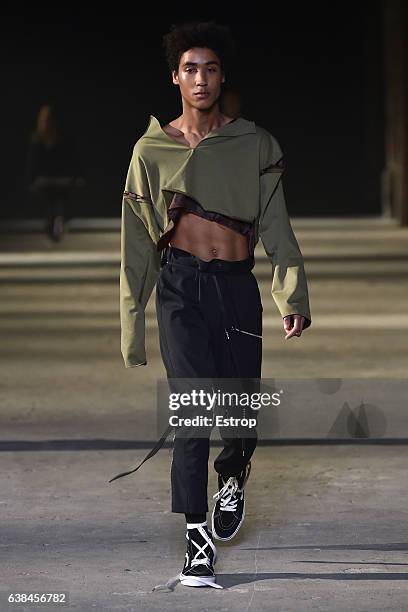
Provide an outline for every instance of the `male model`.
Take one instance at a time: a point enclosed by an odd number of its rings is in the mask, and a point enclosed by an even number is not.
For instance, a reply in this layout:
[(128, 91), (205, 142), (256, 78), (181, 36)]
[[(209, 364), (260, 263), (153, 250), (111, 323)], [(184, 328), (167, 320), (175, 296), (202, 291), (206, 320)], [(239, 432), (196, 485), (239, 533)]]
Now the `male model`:
[[(229, 117), (219, 111), (219, 98), (234, 44), (228, 28), (212, 22), (174, 25), (163, 40), (173, 81), (180, 89), (183, 114), (165, 125), (152, 114), (147, 128), (135, 145), (126, 181), (122, 212), (121, 268), (120, 282), (121, 346), (126, 368), (147, 365), (145, 346), (145, 308), (155, 285), (161, 353), (171, 388), (177, 389), (180, 380), (206, 383), (220, 379), (260, 380), (262, 353), (262, 305), (257, 281), (253, 273), (255, 247), (260, 237), (273, 267), (272, 294), (283, 319), (285, 338), (298, 337), (311, 323), (307, 284), (302, 255), (288, 219), (281, 178), (284, 167), (282, 152), (276, 139), (265, 129), (242, 117)], [(219, 429), (225, 446), (214, 461), (219, 483), (210, 532), (206, 522), (209, 445), (209, 435), (200, 435), (181, 425), (175, 428), (173, 456), (171, 471), (172, 511), (185, 514), (187, 549), (179, 581), (188, 586), (217, 586), (214, 570), (216, 551), (213, 538), (228, 541), (238, 532), (245, 514), (244, 488), (251, 468), (251, 458), (257, 443), (257, 435), (232, 435), (227, 427)]]

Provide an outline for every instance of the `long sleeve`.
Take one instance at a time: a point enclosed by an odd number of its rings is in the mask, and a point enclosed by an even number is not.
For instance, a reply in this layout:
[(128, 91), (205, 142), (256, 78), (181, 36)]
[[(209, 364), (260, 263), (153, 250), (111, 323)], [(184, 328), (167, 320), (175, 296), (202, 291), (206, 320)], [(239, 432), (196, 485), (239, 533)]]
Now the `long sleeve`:
[(140, 159), (136, 144), (127, 177), (122, 203), (121, 232), (120, 298), (121, 344), (121, 350), (126, 368), (147, 365), (145, 345), (145, 311), (147, 304), (157, 280), (160, 270), (160, 258), (156, 245), (159, 236), (159, 232), (148, 185), (147, 177), (142, 160)]
[(265, 130), (260, 159), (260, 209), (259, 234), (266, 253), (272, 264), (272, 284), (271, 293), (274, 300), (282, 317), (292, 314), (304, 315), (305, 319), (303, 325), (303, 330), (311, 326), (311, 319), (307, 281), (302, 254), (292, 228), (286, 206), (282, 180), (284, 165), (282, 151), (276, 139)]

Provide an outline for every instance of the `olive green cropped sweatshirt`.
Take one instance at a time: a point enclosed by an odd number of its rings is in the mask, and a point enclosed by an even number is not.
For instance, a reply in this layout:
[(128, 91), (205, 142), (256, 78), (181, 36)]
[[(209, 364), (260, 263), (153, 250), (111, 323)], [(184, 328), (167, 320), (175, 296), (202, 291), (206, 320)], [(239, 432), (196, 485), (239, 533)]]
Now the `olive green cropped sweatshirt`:
[(205, 210), (212, 211), (254, 224), (256, 245), (260, 238), (272, 266), (272, 296), (282, 317), (293, 313), (305, 316), (303, 330), (311, 325), (308, 291), (303, 258), (288, 217), (281, 177), (284, 169), (284, 163), (282, 151), (275, 137), (254, 122), (241, 117), (210, 132), (193, 148), (176, 141), (163, 130), (158, 119), (151, 115), (145, 131), (135, 144), (127, 175), (122, 203), (121, 230), (120, 298), (121, 350), (126, 368), (147, 365), (145, 342), (145, 310), (160, 272), (161, 254), (157, 247), (160, 236), (169, 229), (172, 221), (168, 219), (167, 212), (175, 192), (185, 194), (196, 200)]

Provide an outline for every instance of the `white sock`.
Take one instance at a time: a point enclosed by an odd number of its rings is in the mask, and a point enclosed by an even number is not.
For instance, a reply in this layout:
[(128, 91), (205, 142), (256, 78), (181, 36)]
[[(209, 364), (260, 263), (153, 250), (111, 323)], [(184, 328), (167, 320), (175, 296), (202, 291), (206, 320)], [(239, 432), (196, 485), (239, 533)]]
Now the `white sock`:
[(205, 522), (199, 523), (187, 523), (187, 529), (192, 529), (196, 528), (200, 526), (207, 526), (207, 520), (203, 521)]

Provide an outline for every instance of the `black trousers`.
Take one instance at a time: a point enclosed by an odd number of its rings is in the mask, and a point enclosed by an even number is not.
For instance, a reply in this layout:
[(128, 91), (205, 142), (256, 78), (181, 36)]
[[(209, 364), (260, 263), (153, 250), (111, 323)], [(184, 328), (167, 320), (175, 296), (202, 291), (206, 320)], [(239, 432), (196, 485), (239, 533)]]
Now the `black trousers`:
[[(216, 259), (204, 261), (184, 250), (169, 246), (164, 252), (161, 269), (156, 288), (156, 307), (161, 353), (170, 388), (172, 379), (201, 379), (225, 382), (231, 379), (244, 380), (247, 388), (256, 392), (261, 375), (262, 347), (262, 305), (258, 283), (252, 271), (254, 264), (253, 256), (245, 260), (231, 261)], [(207, 489), (208, 481), (209, 436), (189, 437), (181, 425), (175, 429), (171, 472), (172, 512), (183, 513), (203, 513), (208, 511)], [(244, 439), (236, 434), (232, 435), (229, 427), (219, 427), (224, 446), (214, 461), (215, 470), (224, 476), (238, 475), (249, 461), (257, 444), (256, 428)]]

